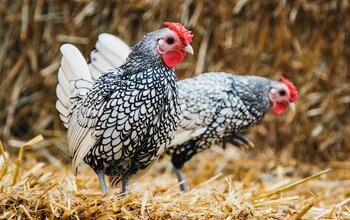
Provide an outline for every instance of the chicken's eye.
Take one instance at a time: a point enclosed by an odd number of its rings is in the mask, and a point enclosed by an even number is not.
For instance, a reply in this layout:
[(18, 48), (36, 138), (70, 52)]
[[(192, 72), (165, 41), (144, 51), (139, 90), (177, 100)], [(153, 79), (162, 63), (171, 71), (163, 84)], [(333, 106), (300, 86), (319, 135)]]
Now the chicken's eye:
[(166, 39), (166, 42), (170, 45), (174, 43), (174, 38), (170, 37)]
[(285, 96), (286, 95), (286, 91), (284, 90), (280, 90), (279, 93), (281, 96)]

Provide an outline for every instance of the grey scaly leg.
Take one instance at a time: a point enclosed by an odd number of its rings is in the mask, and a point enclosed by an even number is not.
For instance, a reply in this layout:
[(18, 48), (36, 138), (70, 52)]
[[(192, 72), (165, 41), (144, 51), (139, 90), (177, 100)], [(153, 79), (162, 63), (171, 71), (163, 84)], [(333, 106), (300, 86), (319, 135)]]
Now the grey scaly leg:
[(106, 183), (105, 180), (104, 173), (102, 172), (98, 172), (98, 177), (100, 184), (102, 192), (102, 194), (106, 194), (108, 192), (107, 189)]
[(186, 192), (188, 191), (188, 187), (187, 186), (186, 181), (184, 181), (183, 173), (182, 173), (181, 169), (176, 169), (175, 167), (175, 172), (179, 182), (181, 182), (180, 185), (180, 187), (181, 191)]
[(124, 176), (122, 178), (122, 192), (124, 197), (126, 197), (128, 194), (128, 177)]

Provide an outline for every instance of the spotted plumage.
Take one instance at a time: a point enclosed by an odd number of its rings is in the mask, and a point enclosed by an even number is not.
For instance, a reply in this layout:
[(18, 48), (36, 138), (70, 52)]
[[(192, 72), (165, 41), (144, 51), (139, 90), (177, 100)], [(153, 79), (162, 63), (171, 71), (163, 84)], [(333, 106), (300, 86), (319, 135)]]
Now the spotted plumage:
[[(232, 74), (220, 72), (214, 73), (203, 73), (196, 77), (178, 81), (179, 93), (179, 100), (182, 114), (176, 134), (175, 138), (165, 152), (172, 157), (172, 161), (182, 190), (186, 192), (187, 186), (183, 180), (183, 175), (181, 171), (182, 166), (196, 154), (214, 145), (221, 144), (226, 141), (239, 145), (252, 145), (248, 139), (239, 134), (252, 126), (259, 123), (263, 118), (268, 109), (272, 107), (275, 114), (280, 114), (284, 112), (288, 105), (292, 107), (297, 97), (297, 92), (293, 84), (281, 77), (281, 82), (270, 80), (266, 78), (255, 76), (240, 76)], [(93, 61), (92, 65), (98, 65), (103, 66), (103, 59)], [(119, 52), (114, 50), (115, 57)], [(115, 45), (119, 42), (115, 41)]]
[[(94, 128), (94, 134), (96, 141), (83, 160), (90, 165), (96, 171), (102, 171), (106, 174), (112, 177), (111, 182), (111, 186), (115, 186), (119, 181), (121, 176), (126, 175), (130, 176), (144, 169), (163, 152), (164, 148), (169, 145), (175, 134), (176, 125), (179, 119), (179, 107), (177, 101), (177, 91), (176, 84), (170, 82), (175, 81), (175, 72), (166, 67), (154, 68), (146, 69), (130, 76), (120, 75), (115, 71), (105, 74), (97, 81), (88, 97), (84, 102), (90, 105), (88, 108), (82, 108), (82, 110), (94, 108), (97, 114), (90, 116), (97, 119)], [(144, 83), (138, 83), (145, 79)], [(105, 86), (107, 81), (109, 86)]]
[[(110, 185), (114, 188), (122, 179), (124, 196), (127, 194), (127, 184), (129, 178), (139, 176), (146, 171), (170, 143), (174, 137), (180, 114), (176, 81), (175, 70), (166, 63), (177, 64), (187, 50), (192, 51), (190, 45), (181, 43), (180, 36), (169, 28), (164, 28), (148, 34), (132, 48), (125, 63), (119, 67), (108, 71), (101, 75), (91, 74), (98, 69), (93, 60), (89, 67), (77, 49), (71, 45), (63, 45), (61, 51), (63, 55), (61, 67), (59, 73), (59, 81), (57, 93), (58, 99), (56, 106), (64, 123), (68, 128), (68, 135), (69, 151), (73, 161), (73, 169), (77, 172), (78, 164), (83, 161), (90, 165), (98, 175), (103, 193), (107, 192), (104, 179), (104, 174), (111, 176)], [(164, 38), (174, 38), (174, 45), (166, 45)], [(96, 50), (93, 58), (97, 59), (100, 54)], [(165, 57), (169, 51), (177, 54)], [(181, 26), (182, 34), (189, 32)], [(61, 94), (61, 90), (67, 91)], [(166, 24), (171, 27), (172, 23)]]
[[(293, 105), (297, 97), (297, 93), (294, 87), (289, 86), (283, 82), (279, 82), (256, 76), (242, 76), (220, 72), (201, 73), (199, 76), (183, 80), (178, 82), (179, 90), (179, 97), (182, 115), (175, 138), (166, 152), (170, 156), (180, 182), (184, 181), (183, 180), (181, 169), (185, 163), (198, 153), (215, 145), (221, 144), (226, 140), (233, 140), (237, 139), (236, 135), (259, 123), (263, 118), (265, 113), (273, 106), (274, 111), (277, 115), (286, 110), (281, 107), (289, 104)], [(182, 183), (180, 186), (183, 191), (187, 190), (186, 184)], [(238, 139), (242, 139), (239, 135)]]
[(253, 125), (259, 123), (270, 106), (270, 102), (268, 94), (272, 81), (265, 78), (254, 76), (240, 76), (224, 73), (205, 73), (196, 77), (184, 80), (178, 82), (180, 102), (183, 117), (181, 120), (176, 137), (166, 152), (172, 156), (172, 162), (177, 169), (180, 169), (184, 163), (197, 153), (214, 145), (220, 144), (224, 138), (229, 136), (234, 133), (241, 132)]

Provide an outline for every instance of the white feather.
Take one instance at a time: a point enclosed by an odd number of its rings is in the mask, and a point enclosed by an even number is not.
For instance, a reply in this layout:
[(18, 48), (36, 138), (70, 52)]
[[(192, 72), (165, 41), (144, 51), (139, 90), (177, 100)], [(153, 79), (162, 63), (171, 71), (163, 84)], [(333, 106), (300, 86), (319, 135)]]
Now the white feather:
[(74, 46), (70, 44), (63, 44), (65, 45), (61, 46), (60, 50), (63, 56), (62, 60), (61, 65), (66, 71), (64, 72), (68, 80), (72, 80), (83, 79), (91, 82), (91, 78), (88, 67), (86, 61), (78, 49)]
[[(58, 85), (60, 85), (60, 86), (64, 92), (67, 97), (70, 96), (70, 95), (72, 92), (69, 88), (69, 83), (63, 72), (63, 70), (64, 69), (60, 68), (58, 74)], [(68, 86), (64, 86), (64, 85), (68, 85)]]
[(103, 73), (104, 72), (109, 69), (115, 68), (116, 66), (109, 62), (102, 54), (95, 50), (90, 53), (91, 64), (98, 70)]
[[(92, 81), (88, 67), (86, 62), (84, 58), (78, 49), (74, 46), (70, 44), (64, 44), (60, 49), (63, 56), (61, 61), (61, 65), (58, 74), (58, 85), (56, 89), (56, 93), (58, 97), (59, 104), (56, 103), (56, 109), (64, 116), (68, 118), (70, 106), (74, 103), (70, 103), (71, 98), (76, 94), (86, 93), (91, 86)], [(78, 83), (76, 82), (81, 81)]]
[(107, 33), (103, 33), (99, 35), (98, 40), (95, 46), (97, 50), (93, 50), (90, 54), (90, 61), (89, 68), (92, 75), (93, 80), (96, 81), (102, 74), (111, 69), (117, 68), (124, 63), (126, 59), (130, 52), (129, 46), (119, 38), (113, 35)]
[(56, 88), (56, 94), (61, 103), (65, 106), (65, 107), (70, 105), (70, 102), (67, 96), (60, 85), (59, 83)]
[(124, 41), (117, 37), (113, 35), (107, 33), (103, 33), (99, 35), (98, 40), (96, 47), (101, 54), (111, 63), (116, 67), (117, 67), (124, 63), (130, 52), (130, 48), (129, 47)]
[(60, 114), (59, 116), (61, 120), (64, 124), (65, 127), (68, 128), (68, 123), (69, 119), (66, 117)]
[(60, 100), (57, 100), (56, 102), (56, 106), (55, 106), (58, 112), (65, 117), (68, 117), (69, 113), (69, 110), (65, 107), (67, 106), (64, 106)]
[[(75, 120), (73, 121), (74, 120), (70, 121), (67, 134), (68, 138), (69, 146), (69, 153), (71, 157), (74, 157), (81, 148), (88, 147), (86, 146), (82, 146), (81, 143), (87, 134), (90, 128), (86, 128), (82, 126)], [(72, 117), (76, 118), (75, 116)]]
[(95, 82), (102, 74), (102, 72), (98, 70), (90, 63), (88, 66), (89, 66), (90, 71), (92, 78), (93, 82)]
[(79, 144), (73, 156), (72, 165), (72, 169), (75, 175), (77, 175), (77, 170), (78, 166), (83, 160), (83, 159), (89, 151), (94, 145), (96, 141), (96, 140), (93, 135), (92, 137), (93, 129), (89, 129), (87, 133), (83, 136), (83, 138)]

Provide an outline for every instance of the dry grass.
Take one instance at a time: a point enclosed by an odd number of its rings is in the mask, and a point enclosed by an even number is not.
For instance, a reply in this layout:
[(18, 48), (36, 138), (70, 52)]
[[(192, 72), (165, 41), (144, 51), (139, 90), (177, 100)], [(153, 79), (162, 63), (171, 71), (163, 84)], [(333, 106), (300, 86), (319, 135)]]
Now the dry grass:
[(139, 181), (131, 184), (131, 193), (127, 198), (120, 197), (120, 189), (110, 190), (109, 195), (101, 195), (97, 178), (91, 169), (83, 165), (77, 178), (72, 175), (69, 164), (62, 164), (55, 166), (50, 163), (38, 161), (34, 146), (22, 145), (26, 152), (20, 153), (18, 158), (6, 157), (8, 166), (5, 175), (1, 176), (0, 193), (0, 219), (11, 219), (21, 217), (29, 219), (113, 219), (117, 218), (136, 219), (259, 219), (324, 219), (350, 219), (349, 205), (350, 201), (350, 183), (348, 179), (350, 172), (348, 168), (339, 163), (332, 169), (323, 170), (314, 166), (297, 163), (291, 159), (289, 163), (281, 164), (278, 159), (271, 156), (267, 159), (266, 154), (262, 155), (255, 159), (248, 158), (247, 154), (234, 148), (227, 148), (226, 152), (219, 148), (214, 148), (214, 152), (205, 152), (197, 156), (184, 168), (191, 190), (187, 193), (180, 192), (175, 175), (171, 171), (171, 167), (168, 158), (163, 158), (161, 162), (156, 165), (146, 177)]

